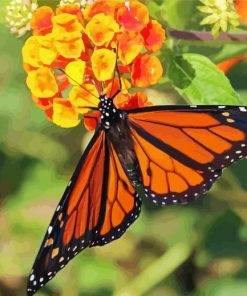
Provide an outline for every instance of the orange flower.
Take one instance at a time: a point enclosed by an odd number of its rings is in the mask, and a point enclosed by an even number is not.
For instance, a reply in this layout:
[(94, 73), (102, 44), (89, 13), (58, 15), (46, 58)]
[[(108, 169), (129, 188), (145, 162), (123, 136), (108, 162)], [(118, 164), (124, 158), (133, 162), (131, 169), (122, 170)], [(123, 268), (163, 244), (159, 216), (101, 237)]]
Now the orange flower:
[(134, 0), (130, 0), (122, 4), (120, 8), (117, 11), (117, 19), (118, 23), (122, 25), (126, 30), (131, 31), (140, 31), (146, 26), (149, 21), (149, 13), (147, 7), (143, 4), (139, 2)]
[(139, 55), (134, 61), (132, 66), (131, 77), (132, 82), (135, 86), (140, 87), (146, 87), (150, 85), (156, 84), (160, 79), (163, 73), (163, 69), (161, 64), (158, 58), (154, 56), (150, 56), (146, 54), (142, 54), (144, 55)]
[(241, 22), (246, 23), (247, 23), (247, 1), (243, 0), (235, 0), (235, 4), (236, 10), (239, 15), (240, 19)]
[(30, 71), (28, 74), (26, 82), (31, 91), (34, 96), (39, 97), (47, 98), (52, 97), (58, 92), (58, 88), (55, 77), (52, 71), (47, 67), (41, 67), (36, 70)]
[(75, 15), (80, 23), (83, 24), (84, 24), (84, 20), (82, 16), (82, 12), (80, 8), (80, 6), (73, 4), (66, 4), (68, 5), (59, 6), (56, 11), (56, 13), (57, 15), (65, 13), (73, 15)]
[(153, 103), (149, 102), (147, 96), (142, 92), (137, 92), (131, 95), (124, 95), (117, 97), (114, 99), (114, 103), (121, 109), (131, 109), (143, 107), (147, 106), (151, 106), (152, 104)]
[(52, 121), (59, 126), (63, 127), (64, 128), (68, 128), (77, 126), (80, 122), (79, 115), (76, 110), (72, 105), (70, 101), (65, 99), (57, 98), (55, 98), (53, 102), (53, 112)]
[(144, 40), (144, 44), (146, 48), (149, 52), (154, 52), (159, 50), (162, 46), (164, 42), (165, 38), (165, 31), (162, 27), (157, 21), (153, 20), (151, 20), (147, 25), (141, 32), (142, 35)]
[(93, 17), (98, 14), (103, 13), (106, 15), (110, 15), (114, 17), (116, 9), (121, 2), (122, 1), (112, 0), (107, 1), (103, 0), (98, 0), (100, 1), (96, 1), (90, 5), (87, 5), (85, 9), (84, 14), (85, 19), (89, 20)]
[(98, 49), (93, 52), (91, 59), (93, 72), (97, 80), (101, 81), (105, 81), (113, 78), (113, 72), (115, 68), (116, 62), (116, 54), (112, 51), (108, 49)]
[(92, 41), (94, 44), (100, 46), (109, 44), (109, 43), (112, 39), (115, 33), (119, 31), (119, 26), (112, 16), (106, 15), (102, 13), (95, 15), (88, 23), (86, 27), (86, 32), (88, 36)]
[(30, 22), (31, 27), (34, 35), (45, 35), (51, 32), (52, 30), (52, 17), (54, 16), (54, 12), (53, 11), (50, 7), (46, 6), (41, 6), (33, 13), (32, 18)]
[(124, 65), (127, 65), (131, 63), (138, 55), (141, 51), (143, 47), (143, 40), (142, 36), (138, 33), (132, 32), (128, 32), (124, 31), (126, 32), (121, 33), (118, 39), (119, 44), (118, 47), (119, 58)]
[(217, 64), (218, 68), (224, 72), (225, 73), (226, 73), (233, 67), (242, 60), (243, 60), (243, 57), (234, 57), (232, 58), (231, 58), (227, 60), (221, 62)]
[(120, 92), (114, 99), (114, 103), (118, 108), (123, 109), (124, 109), (124, 105), (125, 107), (128, 103), (130, 99), (130, 94), (128, 93)]

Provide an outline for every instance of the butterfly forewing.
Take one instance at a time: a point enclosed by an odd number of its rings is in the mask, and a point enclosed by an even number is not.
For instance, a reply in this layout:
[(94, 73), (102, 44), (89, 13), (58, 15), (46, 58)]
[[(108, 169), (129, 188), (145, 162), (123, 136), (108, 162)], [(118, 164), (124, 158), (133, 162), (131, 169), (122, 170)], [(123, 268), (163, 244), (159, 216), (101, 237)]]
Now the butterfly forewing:
[(143, 183), (145, 187), (146, 195), (149, 198), (156, 204), (165, 205), (177, 203), (185, 203), (199, 197), (202, 192), (206, 192), (211, 187), (213, 183), (221, 174), (222, 169), (247, 155), (246, 143), (247, 125), (247, 113), (245, 107), (234, 107), (200, 106), (196, 107), (178, 106), (164, 106), (159, 107), (150, 107), (139, 110), (129, 111), (128, 120), (132, 133), (132, 138), (142, 174)]
[(27, 291), (28, 295), (32, 295), (49, 280), (53, 278), (58, 271), (62, 268), (80, 251), (86, 247), (91, 245), (97, 235), (100, 218), (104, 213), (104, 193), (103, 184), (107, 174), (105, 170), (106, 153), (105, 150), (105, 132), (98, 130), (95, 134), (88, 147), (84, 153), (62, 198), (53, 217), (38, 254), (29, 278)]
[(27, 291), (28, 295), (32, 295), (46, 283), (54, 277), (58, 271), (64, 267), (68, 262), (82, 250), (87, 247), (91, 247), (95, 245), (104, 245), (120, 237), (139, 215), (141, 208), (141, 201), (123, 169), (117, 154), (112, 144), (106, 141), (106, 135), (104, 130), (98, 130), (89, 145), (82, 157), (70, 182), (58, 206), (42, 244), (29, 278)]

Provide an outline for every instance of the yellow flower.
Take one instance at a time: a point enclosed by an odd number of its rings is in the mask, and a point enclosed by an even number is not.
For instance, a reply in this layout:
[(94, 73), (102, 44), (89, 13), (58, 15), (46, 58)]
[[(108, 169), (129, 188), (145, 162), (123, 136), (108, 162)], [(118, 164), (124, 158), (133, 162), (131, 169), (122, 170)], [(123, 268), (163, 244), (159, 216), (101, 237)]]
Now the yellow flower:
[(85, 51), (85, 47), (82, 38), (82, 32), (83, 28), (75, 15), (70, 14), (66, 13), (62, 13), (52, 18), (53, 24), (53, 28), (52, 33), (54, 37), (55, 41), (55, 45), (57, 50), (59, 54), (66, 58), (76, 58), (80, 57), (82, 51)]
[(22, 49), (23, 61), (28, 64), (34, 67), (38, 67), (42, 66), (41, 59), (40, 61), (39, 54), (40, 44), (38, 41), (38, 37), (36, 36), (30, 36), (26, 41)]
[(119, 31), (119, 26), (112, 16), (108, 15), (103, 14), (105, 13), (101, 13), (96, 15), (88, 22), (88, 23), (86, 27), (86, 32), (87, 34), (94, 44), (100, 46), (109, 44), (109, 43), (112, 39), (113, 38), (115, 33)]
[(81, 114), (88, 113), (89, 109), (84, 107), (98, 107), (99, 100), (98, 99), (98, 92), (96, 88), (93, 84), (84, 84), (81, 86), (77, 86), (73, 87), (69, 94), (69, 97), (70, 101), (75, 108), (76, 106), (76, 110)]
[(54, 45), (53, 35), (52, 34), (48, 34), (44, 36), (37, 36), (40, 44), (39, 56), (42, 63), (46, 65), (51, 65), (58, 55), (57, 51)]
[(101, 81), (105, 81), (113, 78), (113, 73), (115, 68), (116, 62), (116, 55), (113, 51), (106, 49), (98, 49), (93, 52), (91, 59), (93, 72), (97, 80)]
[(84, 52), (84, 47), (83, 40), (80, 38), (67, 42), (54, 41), (56, 42), (54, 43), (57, 50), (60, 55), (66, 58), (75, 58), (75, 59), (79, 58), (82, 52), (83, 50)]
[(65, 67), (65, 73), (67, 74), (69, 82), (73, 85), (78, 85), (82, 84), (84, 77), (84, 75), (86, 64), (85, 62), (79, 59), (78, 60), (71, 62)]
[(57, 15), (52, 18), (53, 26), (53, 33), (55, 37), (56, 40), (66, 41), (76, 37), (80, 37), (83, 29), (83, 27), (80, 23), (75, 15), (67, 13), (62, 13), (58, 15)]
[(51, 64), (56, 58), (58, 54), (54, 46), (52, 35), (53, 34), (48, 34), (44, 36), (32, 36), (28, 38), (23, 47), (22, 50), (23, 59), (24, 63), (28, 64), (34, 67), (39, 67), (45, 65), (51, 65)]
[(238, 19), (239, 17), (236, 11), (233, 0), (199, 0), (205, 5), (203, 6), (198, 6), (197, 9), (203, 13), (208, 14), (210, 14), (204, 18), (201, 22), (200, 24), (203, 25), (209, 25), (213, 26), (211, 31), (213, 36), (217, 37), (220, 33), (221, 31), (226, 32), (229, 28), (233, 27), (233, 28), (238, 26), (239, 24)]
[(54, 98), (53, 105), (53, 112), (52, 121), (59, 126), (63, 127), (64, 128), (69, 128), (77, 126), (80, 122), (79, 115), (76, 110), (71, 104), (69, 100), (58, 98)]
[(44, 67), (40, 67), (39, 69), (28, 72), (27, 81), (26, 79), (27, 85), (30, 89), (32, 93), (35, 97), (43, 98), (47, 98), (52, 97), (58, 92), (58, 88), (55, 77), (53, 73), (50, 68)]

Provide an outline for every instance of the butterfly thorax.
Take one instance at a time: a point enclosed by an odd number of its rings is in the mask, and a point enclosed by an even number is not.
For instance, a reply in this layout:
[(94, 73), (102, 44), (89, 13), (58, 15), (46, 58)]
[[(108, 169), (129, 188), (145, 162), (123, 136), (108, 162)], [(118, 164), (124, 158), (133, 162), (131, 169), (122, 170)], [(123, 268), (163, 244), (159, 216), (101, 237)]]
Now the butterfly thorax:
[(127, 113), (124, 111), (119, 109), (114, 105), (113, 100), (104, 95), (99, 98), (100, 102), (98, 107), (101, 114), (101, 126), (106, 129), (106, 134), (108, 145), (113, 145), (115, 150), (126, 173), (133, 185), (137, 186), (141, 182), (139, 165), (134, 150), (130, 129), (127, 122)]
[(100, 120), (101, 118), (101, 125), (106, 129), (108, 129), (113, 125), (118, 122), (119, 122), (122, 117), (123, 111), (120, 110), (116, 108), (114, 104), (112, 99), (107, 97), (106, 95), (102, 95), (99, 99), (100, 101), (98, 107), (98, 108), (101, 113)]

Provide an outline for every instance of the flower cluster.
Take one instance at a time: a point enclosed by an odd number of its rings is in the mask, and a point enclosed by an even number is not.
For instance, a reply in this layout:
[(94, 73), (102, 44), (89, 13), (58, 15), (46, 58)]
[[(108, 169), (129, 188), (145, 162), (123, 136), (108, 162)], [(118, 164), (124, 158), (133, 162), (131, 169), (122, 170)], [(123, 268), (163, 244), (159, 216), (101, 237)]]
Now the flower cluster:
[(238, 22), (239, 17), (236, 11), (233, 0), (199, 0), (205, 5), (203, 6), (198, 6), (199, 11), (200, 11), (205, 14), (209, 14), (201, 21), (200, 25), (209, 25), (213, 26), (211, 31), (213, 36), (217, 37), (221, 32), (225, 32), (230, 28), (236, 28), (239, 24), (239, 20)]
[(37, 4), (37, 0), (22, 0), (24, 1), (16, 0), (12, 0), (6, 8), (6, 23), (12, 33), (19, 37), (23, 36), (26, 32), (31, 30), (30, 24), (30, 20), (32, 17), (32, 13), (36, 10), (38, 6)]
[[(72, 127), (80, 124), (82, 114), (85, 119), (85, 124), (88, 129), (93, 129), (95, 121), (90, 118), (98, 116), (98, 112), (92, 113), (90, 108), (98, 106), (99, 93), (106, 93), (108, 97), (112, 97), (121, 86), (121, 91), (114, 99), (114, 103), (120, 108), (124, 109), (150, 105), (144, 93), (138, 92), (129, 94), (130, 87), (146, 87), (157, 83), (161, 77), (163, 71), (162, 66), (158, 58), (152, 54), (161, 48), (165, 40), (165, 31), (158, 22), (149, 18), (149, 13), (145, 5), (135, 0), (125, 2), (118, 0), (99, 0), (85, 6), (82, 12), (80, 5), (72, 4), (59, 6), (55, 12), (48, 6), (39, 7), (34, 13), (30, 22), (33, 35), (27, 39), (22, 49), (24, 69), (27, 73), (27, 85), (31, 91), (33, 99), (39, 107), (45, 111), (48, 118), (58, 125), (64, 127)], [(118, 78), (121, 73), (121, 82)]]

